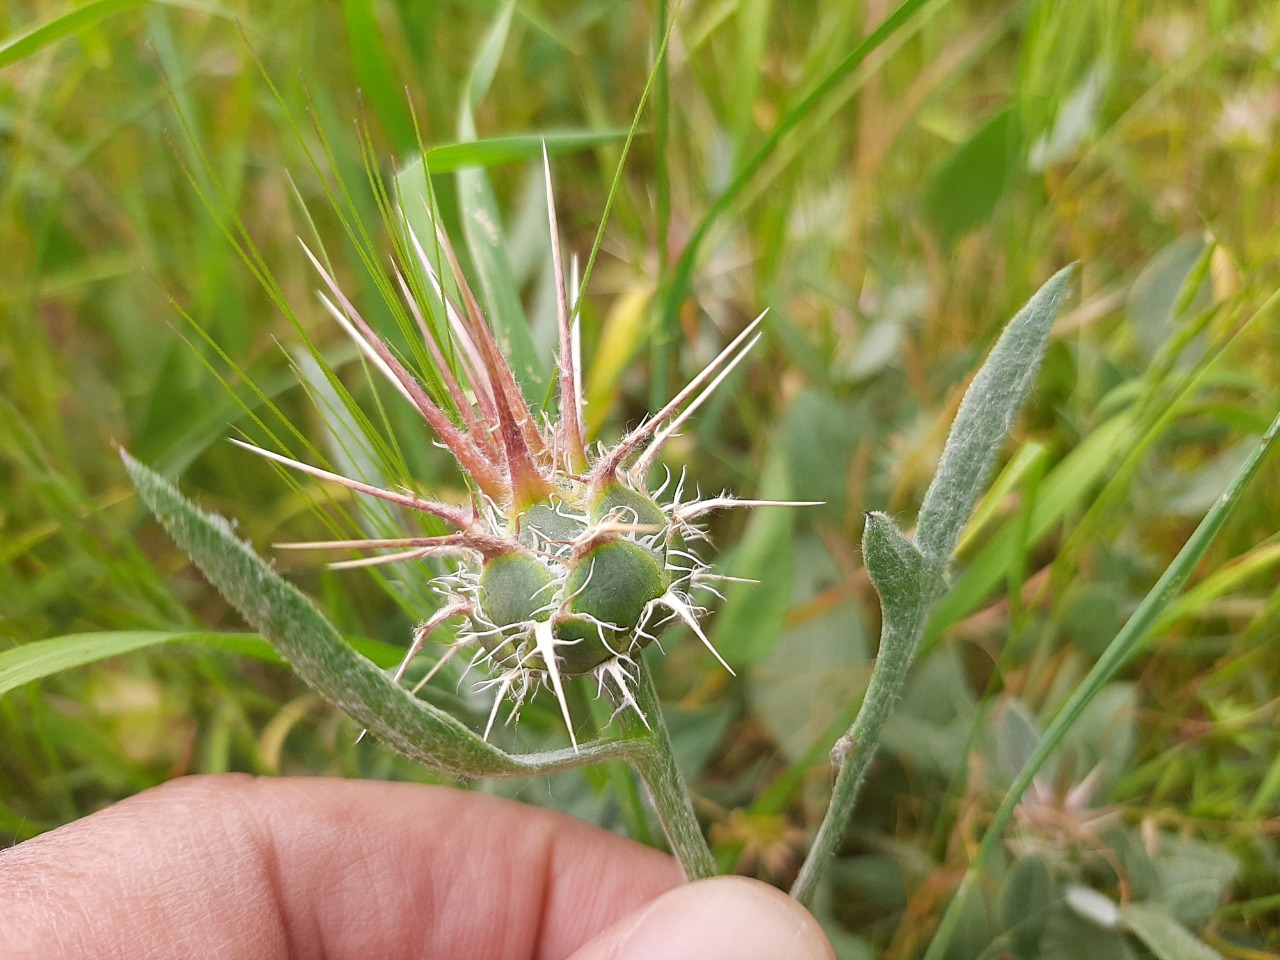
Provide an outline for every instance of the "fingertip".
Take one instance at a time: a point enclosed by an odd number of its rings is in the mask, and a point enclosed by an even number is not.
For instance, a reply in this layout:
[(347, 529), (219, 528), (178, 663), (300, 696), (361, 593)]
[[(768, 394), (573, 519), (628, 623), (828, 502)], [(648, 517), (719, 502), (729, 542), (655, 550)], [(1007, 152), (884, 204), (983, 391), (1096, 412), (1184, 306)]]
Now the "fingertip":
[(763, 883), (740, 877), (718, 877), (673, 889), (573, 955), (573, 960), (835, 960), (832, 947), (815, 919), (794, 899)]

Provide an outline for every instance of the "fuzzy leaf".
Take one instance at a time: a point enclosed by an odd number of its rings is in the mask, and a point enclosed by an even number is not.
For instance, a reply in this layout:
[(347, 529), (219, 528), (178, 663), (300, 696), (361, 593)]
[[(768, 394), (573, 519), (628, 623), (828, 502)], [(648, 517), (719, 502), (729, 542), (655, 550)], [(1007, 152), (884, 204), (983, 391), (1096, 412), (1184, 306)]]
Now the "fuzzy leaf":
[(262, 633), (310, 686), (392, 748), (431, 767), (462, 776), (499, 776), (526, 773), (535, 767), (577, 764), (596, 757), (599, 751), (585, 749), (560, 761), (555, 754), (537, 758), (516, 758), (494, 748), (454, 718), (410, 694), (374, 664), (347, 645), (334, 628), (300, 591), (280, 578), (248, 545), (236, 537), (226, 519), (202, 512), (182, 496), (173, 485), (122, 451), (122, 460), (142, 500), (201, 571), (250, 624)]
[(1028, 393), (1035, 374), (1042, 361), (1051, 325), (1066, 295), (1069, 282), (1075, 270), (1074, 264), (1059, 271), (1039, 290), (1007, 326), (965, 394), (954, 421), (935, 476), (925, 496), (917, 526), (917, 539), (925, 554), (937, 562), (947, 561), (978, 499), (1006, 435)]
[(1162, 906), (1146, 903), (1136, 903), (1122, 906), (1119, 910), (1119, 918), (1123, 925), (1147, 947), (1158, 960), (1223, 960), (1221, 955), (1195, 936), (1177, 921)]
[(1052, 909), (1061, 900), (1061, 896), (1045, 858), (1031, 853), (1016, 860), (1003, 882), (1000, 897), (1001, 918), (1004, 928), (1010, 932), (1016, 956), (1023, 957), (1036, 956)]
[(937, 569), (927, 559), (918, 546), (905, 535), (890, 516), (882, 512), (870, 512), (866, 516), (862, 547), (865, 566), (880, 599), (886, 624), (896, 624), (907, 616), (917, 617), (922, 598), (931, 599), (938, 586)]
[(1110, 474), (1112, 467), (1137, 438), (1133, 417), (1127, 410), (1100, 424), (1043, 479), (1030, 519), (1030, 529), (1023, 532), (1016, 523), (1007, 523), (986, 537), (983, 547), (969, 558), (947, 593), (935, 605), (922, 644), (922, 652), (927, 652), (935, 646), (946, 628), (962, 619), (985, 602), (993, 589), (1004, 582), (1011, 565), (1024, 549), (1023, 543), (1039, 543), (1084, 501)]

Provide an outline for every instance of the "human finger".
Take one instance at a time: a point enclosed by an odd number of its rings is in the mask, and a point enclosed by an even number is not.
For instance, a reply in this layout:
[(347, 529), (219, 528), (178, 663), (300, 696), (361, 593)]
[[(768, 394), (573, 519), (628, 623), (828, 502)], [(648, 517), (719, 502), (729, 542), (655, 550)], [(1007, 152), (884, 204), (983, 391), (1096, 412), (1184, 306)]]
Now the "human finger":
[(541, 960), (566, 957), (592, 936), (680, 882), (679, 870), (669, 857), (573, 818), (505, 800), (446, 788), (381, 782), (223, 775), (180, 779), (0, 853), (0, 937), (7, 958), (130, 958), (197, 956), (252, 960), (290, 957)]
[(573, 954), (571, 960), (835, 960), (831, 945), (814, 918), (798, 902), (766, 884), (740, 877), (719, 877), (673, 888), (603, 932)]

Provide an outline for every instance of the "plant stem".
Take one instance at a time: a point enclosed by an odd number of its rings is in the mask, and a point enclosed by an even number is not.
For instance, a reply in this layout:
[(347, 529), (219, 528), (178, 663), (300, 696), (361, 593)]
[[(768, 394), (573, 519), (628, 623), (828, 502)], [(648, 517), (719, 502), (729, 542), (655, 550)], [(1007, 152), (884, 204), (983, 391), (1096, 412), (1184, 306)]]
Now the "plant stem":
[[(922, 590), (911, 610), (904, 616), (884, 619), (879, 651), (862, 704), (853, 723), (831, 750), (831, 759), (837, 770), (831, 801), (790, 893), (798, 901), (807, 905), (811, 902), (826, 865), (841, 843), (863, 781), (880, 739), (882, 729), (900, 695), (919, 640), (923, 633), (928, 611), (937, 590)], [(936, 582), (941, 583), (940, 570)]]
[(633, 693), (643, 721), (634, 711), (624, 710), (618, 718), (625, 738), (634, 738), (642, 748), (634, 750), (628, 758), (644, 781), (674, 854), (680, 863), (686, 878), (691, 881), (716, 875), (715, 863), (698, 822), (687, 787), (676, 763), (669, 735), (664, 722), (650, 670), (644, 657), (637, 657), (638, 677)]
[[(624, 828), (628, 836), (648, 846), (657, 846), (658, 841), (651, 824), (649, 808), (636, 781), (636, 777), (631, 764), (618, 760), (603, 763), (604, 772), (617, 800)], [(611, 706), (606, 698), (593, 698), (585, 695), (581, 686), (575, 685), (579, 701), (590, 714), (593, 725), (592, 739), (600, 739), (600, 731), (611, 722)], [(644, 734), (643, 725), (639, 725)]]

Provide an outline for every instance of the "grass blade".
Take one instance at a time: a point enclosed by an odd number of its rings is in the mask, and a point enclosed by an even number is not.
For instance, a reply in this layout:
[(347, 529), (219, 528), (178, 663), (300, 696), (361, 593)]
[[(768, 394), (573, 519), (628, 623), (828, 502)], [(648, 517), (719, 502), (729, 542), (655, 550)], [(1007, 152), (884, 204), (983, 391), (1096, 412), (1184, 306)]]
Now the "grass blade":
[(254, 634), (147, 630), (95, 632), (65, 635), (26, 644), (0, 654), (0, 696), (26, 683), (41, 679), (63, 671), (92, 664), (113, 657), (167, 643), (199, 643), (267, 659), (277, 659), (269, 645)]
[(601, 131), (571, 130), (534, 135), (518, 135), (439, 145), (425, 150), (426, 162), (432, 174), (452, 172), (465, 168), (491, 167), (509, 163), (540, 160), (544, 142), (549, 155), (567, 153), (625, 139), (628, 132), (624, 129), (607, 129)]
[(68, 37), (76, 34), (102, 19), (111, 15), (147, 5), (152, 0), (96, 0), (55, 17), (47, 22), (7, 41), (0, 45), (0, 69), (32, 55), (44, 48)]
[(362, 93), (371, 105), (387, 131), (398, 154), (412, 149), (417, 140), (405, 89), (396, 80), (396, 72), (393, 66), (370, 0), (343, 0), (342, 6), (352, 58), (353, 68)]

